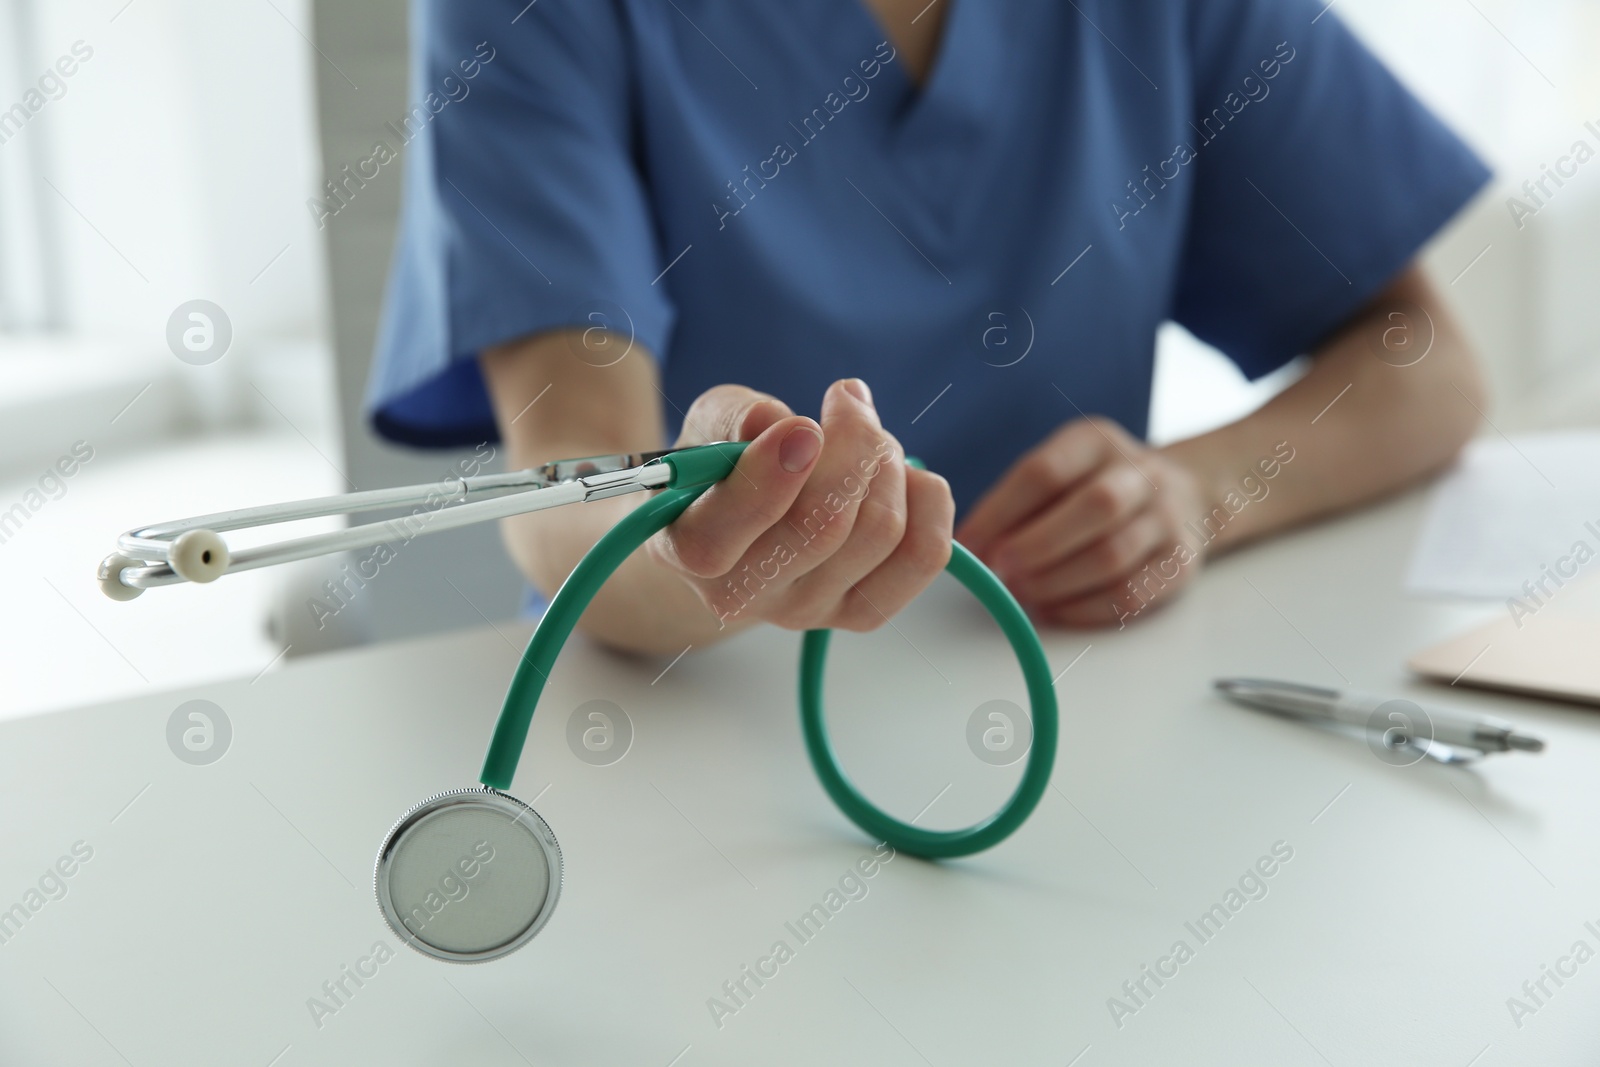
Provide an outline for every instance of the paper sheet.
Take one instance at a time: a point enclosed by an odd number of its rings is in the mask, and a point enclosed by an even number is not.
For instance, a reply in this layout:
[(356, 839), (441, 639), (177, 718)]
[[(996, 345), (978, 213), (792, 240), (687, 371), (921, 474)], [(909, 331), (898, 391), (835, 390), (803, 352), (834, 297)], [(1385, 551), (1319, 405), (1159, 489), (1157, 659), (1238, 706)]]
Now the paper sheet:
[(1525, 582), (1553, 591), (1556, 577), (1563, 582), (1600, 572), (1600, 432), (1583, 430), (1519, 436), (1480, 438), (1468, 446), (1457, 466), (1438, 485), (1411, 560), (1405, 587), (1411, 592), (1501, 599), (1526, 595)]

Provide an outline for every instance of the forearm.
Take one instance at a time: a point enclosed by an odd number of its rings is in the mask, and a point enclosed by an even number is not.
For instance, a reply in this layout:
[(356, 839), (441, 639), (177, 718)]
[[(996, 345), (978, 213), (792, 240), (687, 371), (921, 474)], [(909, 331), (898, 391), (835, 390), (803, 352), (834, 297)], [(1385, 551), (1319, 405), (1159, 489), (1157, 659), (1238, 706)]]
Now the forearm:
[[(677, 576), (656, 565), (642, 549), (635, 552), (600, 590), (578, 624), (581, 630), (603, 643), (638, 653), (675, 655), (691, 644), (700, 649), (744, 628), (747, 623), (726, 613), (720, 621)], [(503, 539), (518, 568), (547, 599), (551, 598), (588, 549), (645, 498), (636, 494), (514, 517), (502, 523)]]
[[(1167, 446), (1162, 451), (1194, 472), (1205, 488), (1207, 516), (1222, 508), (1227, 521), (1213, 523), (1212, 550), (1223, 549), (1380, 496), (1406, 486), (1446, 465), (1471, 435), (1485, 405), (1483, 383), (1470, 349), (1456, 322), (1415, 267), (1316, 351), (1309, 373), (1250, 416), (1206, 434)], [(1404, 359), (1380, 360), (1373, 345), (1400, 322), (1388, 317), (1398, 299), (1423, 308), (1432, 324), (1432, 345), (1417, 363), (1397, 367)], [(1426, 332), (1426, 323), (1411, 322), (1408, 328)]]
[[(608, 359), (584, 360), (572, 347), (583, 343), (583, 335), (563, 333), (530, 338), (486, 353), (481, 360), (510, 466), (530, 468), (553, 459), (658, 449), (663, 446), (663, 431), (649, 355), (638, 351), (614, 363)], [(641, 550), (634, 553), (597, 594), (578, 625), (581, 630), (607, 644), (635, 652), (677, 654), (689, 643), (701, 648), (746, 626), (742, 619), (719, 616), (703, 604), (693, 590)], [(645, 498), (636, 494), (513, 517), (502, 522), (502, 535), (509, 553), (522, 573), (548, 600), (592, 545)]]

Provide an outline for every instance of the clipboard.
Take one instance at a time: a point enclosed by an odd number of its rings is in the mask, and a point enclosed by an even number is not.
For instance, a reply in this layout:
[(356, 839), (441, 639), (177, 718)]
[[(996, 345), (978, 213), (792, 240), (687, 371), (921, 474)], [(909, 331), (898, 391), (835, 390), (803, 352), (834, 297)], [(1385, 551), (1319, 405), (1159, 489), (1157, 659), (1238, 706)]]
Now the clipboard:
[(1531, 596), (1519, 598), (1515, 607), (1509, 602), (1500, 618), (1416, 653), (1406, 664), (1413, 672), (1432, 681), (1504, 691), (1600, 706), (1600, 582), (1587, 580), (1555, 589), (1537, 605)]

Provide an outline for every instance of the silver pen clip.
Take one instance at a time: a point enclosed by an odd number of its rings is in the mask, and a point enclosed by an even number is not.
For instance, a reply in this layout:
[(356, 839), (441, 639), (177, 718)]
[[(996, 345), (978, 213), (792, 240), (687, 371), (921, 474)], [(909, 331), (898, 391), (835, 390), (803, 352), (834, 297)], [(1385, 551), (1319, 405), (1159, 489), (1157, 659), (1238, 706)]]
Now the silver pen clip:
[(1453, 745), (1414, 736), (1396, 746), (1402, 750), (1415, 753), (1446, 765), (1457, 765), (1473, 763), (1485, 757), (1487, 753), (1481, 750), (1462, 745)]

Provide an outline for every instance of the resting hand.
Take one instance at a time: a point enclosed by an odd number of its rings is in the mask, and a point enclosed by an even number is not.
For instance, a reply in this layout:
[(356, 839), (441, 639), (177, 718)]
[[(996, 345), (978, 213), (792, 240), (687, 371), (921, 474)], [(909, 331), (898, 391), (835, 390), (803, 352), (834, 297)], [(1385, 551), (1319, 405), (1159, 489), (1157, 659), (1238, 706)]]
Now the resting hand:
[(947, 482), (937, 474), (908, 468), (899, 442), (883, 429), (865, 384), (855, 379), (833, 383), (824, 396), (820, 423), (792, 413), (781, 401), (744, 387), (727, 385), (708, 390), (689, 408), (678, 447), (720, 440), (751, 441), (733, 473), (710, 489), (647, 545), (652, 559), (681, 576), (722, 626), (763, 620), (788, 629), (838, 628), (861, 631), (875, 629), (908, 603), (939, 574), (949, 559), (954, 506)]
[(1171, 597), (1191, 580), (1200, 562), (1197, 538), (1182, 527), (1203, 512), (1201, 484), (1188, 469), (1137, 440), (1112, 421), (1094, 417), (1072, 421), (1020, 459), (978, 503), (957, 532), (958, 539), (994, 569), (1035, 619), (1057, 625), (1086, 627), (1117, 623)]

